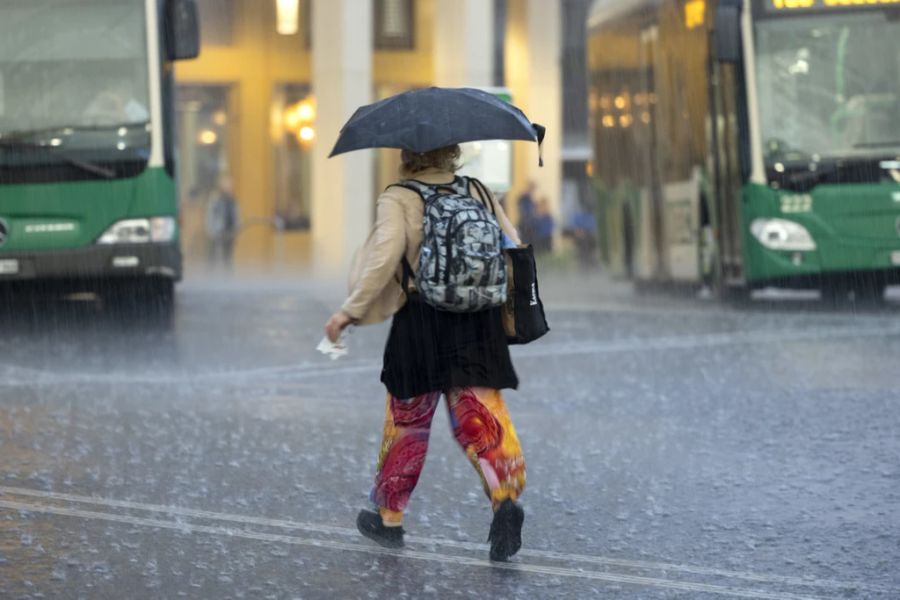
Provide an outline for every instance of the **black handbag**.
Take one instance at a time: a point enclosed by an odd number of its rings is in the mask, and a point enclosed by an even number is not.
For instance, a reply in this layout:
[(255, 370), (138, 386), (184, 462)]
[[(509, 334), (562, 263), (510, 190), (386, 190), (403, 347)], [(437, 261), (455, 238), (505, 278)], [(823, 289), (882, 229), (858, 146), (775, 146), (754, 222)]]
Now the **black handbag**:
[(540, 298), (534, 252), (531, 245), (506, 249), (508, 277), (508, 295), (506, 303), (502, 307), (504, 327), (509, 344), (527, 344), (544, 336), (550, 329), (546, 320), (543, 304)]

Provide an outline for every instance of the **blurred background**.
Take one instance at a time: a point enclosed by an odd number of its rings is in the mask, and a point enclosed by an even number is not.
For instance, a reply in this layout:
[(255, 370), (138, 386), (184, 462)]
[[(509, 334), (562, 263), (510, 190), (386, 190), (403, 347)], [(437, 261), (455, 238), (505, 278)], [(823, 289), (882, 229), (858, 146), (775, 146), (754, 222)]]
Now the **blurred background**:
[[(326, 158), (344, 121), (360, 106), (410, 89), (432, 86), (479, 86), (511, 102), (548, 128), (541, 169), (534, 144), (485, 142), (465, 146), (463, 173), (480, 177), (501, 197), (514, 222), (551, 268), (597, 272), (642, 285), (667, 285), (723, 300), (766, 289), (817, 290), (825, 301), (881, 300), (900, 272), (900, 149), (898, 145), (897, 8), (885, 0), (856, 5), (810, 0), (694, 1), (534, 0), (265, 0), (206, 0), (152, 3), (87, 0), (74, 4), (15, 1), (4, 5), (4, 38), (0, 68), (0, 179), (3, 189), (0, 277), (5, 281), (99, 282), (129, 294), (120, 280), (136, 278), (166, 298), (181, 275), (301, 273), (342, 274), (373, 221), (374, 197), (397, 177), (398, 151), (366, 151), (330, 160)], [(29, 41), (36, 27), (53, 31), (50, 43)]]
[[(381, 151), (324, 162), (341, 126), (356, 107), (414, 88), (429, 86), (472, 86), (493, 89), (551, 128), (545, 153), (550, 158), (546, 169), (538, 169), (537, 150), (504, 143), (499, 151), (509, 155), (481, 176), (493, 177), (492, 186), (498, 193), (518, 195), (532, 179), (540, 182), (550, 212), (559, 217), (562, 209), (563, 88), (567, 73), (573, 80), (569, 104), (577, 113), (571, 123), (573, 150), (580, 155), (580, 175), (588, 161), (585, 25), (590, 2), (531, 2), (383, 0), (365, 3), (296, 1), (200, 0), (203, 51), (197, 60), (176, 65), (179, 154), (182, 162), (179, 195), (183, 209), (186, 257), (202, 264), (204, 256), (204, 203), (223, 175), (232, 179), (244, 222), (235, 247), (236, 268), (308, 268), (342, 264), (372, 220), (372, 197), (397, 178), (398, 151)], [(572, 47), (567, 66), (561, 62), (565, 38)], [(571, 36), (563, 36), (563, 20)]]

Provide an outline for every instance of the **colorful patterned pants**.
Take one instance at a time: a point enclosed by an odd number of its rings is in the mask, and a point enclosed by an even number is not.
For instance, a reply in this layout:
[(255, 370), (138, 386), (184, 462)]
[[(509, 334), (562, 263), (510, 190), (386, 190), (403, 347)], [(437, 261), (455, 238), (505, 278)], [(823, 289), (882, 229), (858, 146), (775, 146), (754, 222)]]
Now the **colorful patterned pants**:
[[(525, 482), (525, 465), (519, 441), (499, 391), (485, 388), (463, 388), (445, 391), (454, 436), (481, 477), (485, 491), (495, 508), (506, 499), (516, 500), (523, 491)], [(399, 523), (424, 466), (432, 420), (442, 393), (437, 392), (406, 400), (397, 399), (388, 394), (383, 438), (371, 500), (379, 507), (385, 523), (394, 524)]]

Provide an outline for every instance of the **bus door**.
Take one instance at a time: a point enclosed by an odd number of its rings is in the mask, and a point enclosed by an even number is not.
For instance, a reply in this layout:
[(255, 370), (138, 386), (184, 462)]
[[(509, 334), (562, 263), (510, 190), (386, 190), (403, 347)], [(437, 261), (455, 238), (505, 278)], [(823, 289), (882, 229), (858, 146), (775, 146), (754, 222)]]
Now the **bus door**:
[(744, 285), (742, 234), (741, 193), (746, 169), (746, 153), (741, 150), (746, 140), (746, 111), (740, 43), (740, 8), (733, 3), (721, 2), (717, 8), (716, 23), (712, 36), (709, 66), (710, 74), (711, 152), (713, 167), (713, 198), (707, 199), (717, 248), (718, 271), (714, 276), (716, 286), (735, 287)]
[(659, 55), (659, 28), (655, 24), (642, 29), (640, 37), (640, 70), (639, 93), (646, 97), (650, 116), (650, 126), (643, 129), (645, 138), (640, 141), (640, 150), (645, 153), (644, 170), (640, 184), (642, 210), (636, 225), (639, 232), (640, 245), (636, 250), (635, 272), (639, 279), (663, 280), (668, 274), (667, 246), (664, 239), (663, 203), (661, 186), (657, 105), (656, 66)]

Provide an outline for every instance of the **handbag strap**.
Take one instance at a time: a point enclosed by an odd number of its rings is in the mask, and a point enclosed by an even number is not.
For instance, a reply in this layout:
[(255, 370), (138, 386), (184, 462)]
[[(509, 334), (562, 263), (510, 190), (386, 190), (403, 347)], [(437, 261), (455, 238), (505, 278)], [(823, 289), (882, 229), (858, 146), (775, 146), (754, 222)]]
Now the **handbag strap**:
[(485, 207), (490, 209), (495, 218), (497, 217), (496, 209), (492, 200), (492, 195), (483, 183), (479, 180), (475, 178), (466, 178), (468, 182), (474, 185), (480, 196)]

